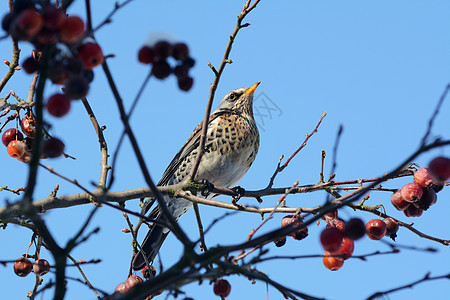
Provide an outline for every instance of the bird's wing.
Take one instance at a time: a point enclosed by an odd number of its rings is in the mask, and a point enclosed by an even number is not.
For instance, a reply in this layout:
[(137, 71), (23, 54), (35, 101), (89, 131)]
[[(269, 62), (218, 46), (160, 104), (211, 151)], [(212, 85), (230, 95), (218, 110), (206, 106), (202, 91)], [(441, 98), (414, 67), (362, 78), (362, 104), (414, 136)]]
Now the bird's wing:
[[(162, 176), (161, 180), (159, 181), (158, 186), (162, 186), (167, 185), (177, 169), (181, 163), (185, 160), (188, 155), (198, 147), (200, 142), (201, 132), (203, 122), (199, 122), (201, 123), (195, 128), (190, 137), (187, 141), (175, 156), (167, 168)], [(209, 121), (209, 125), (216, 119), (223, 115), (231, 112), (227, 110), (220, 110), (222, 111), (215, 112), (210, 116)]]

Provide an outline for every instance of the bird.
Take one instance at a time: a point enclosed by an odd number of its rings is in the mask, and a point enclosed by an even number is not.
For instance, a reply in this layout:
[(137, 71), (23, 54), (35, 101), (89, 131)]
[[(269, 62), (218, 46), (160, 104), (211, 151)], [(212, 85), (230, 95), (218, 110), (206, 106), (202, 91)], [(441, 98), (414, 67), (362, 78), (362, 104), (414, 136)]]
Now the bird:
[[(204, 151), (198, 169), (194, 178), (196, 182), (206, 181), (218, 186), (229, 188), (234, 187), (246, 173), (254, 161), (259, 148), (259, 132), (253, 114), (253, 94), (260, 83), (259, 81), (248, 88), (241, 88), (235, 89), (225, 95), (214, 112), (210, 115), (209, 120)], [(187, 141), (175, 156), (163, 174), (158, 186), (174, 185), (181, 182), (187, 178), (198, 154), (203, 122), (199, 123)], [(166, 237), (170, 232), (168, 228), (154, 223), (151, 227), (144, 240), (139, 251), (132, 260), (132, 266), (134, 270), (140, 270), (155, 258)], [(176, 221), (193, 205), (191, 201), (181, 198), (174, 198), (167, 194), (162, 197), (172, 215)], [(158, 205), (157, 205), (148, 216), (167, 223)]]

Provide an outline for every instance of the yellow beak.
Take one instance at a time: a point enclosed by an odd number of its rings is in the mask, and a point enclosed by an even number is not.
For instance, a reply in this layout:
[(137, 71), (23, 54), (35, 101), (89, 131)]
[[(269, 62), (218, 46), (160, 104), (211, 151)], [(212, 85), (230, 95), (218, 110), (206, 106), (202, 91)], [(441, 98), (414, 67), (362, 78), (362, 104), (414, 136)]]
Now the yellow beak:
[(258, 81), (244, 92), (244, 95), (251, 94), (253, 94), (256, 89), (261, 82), (259, 81)]

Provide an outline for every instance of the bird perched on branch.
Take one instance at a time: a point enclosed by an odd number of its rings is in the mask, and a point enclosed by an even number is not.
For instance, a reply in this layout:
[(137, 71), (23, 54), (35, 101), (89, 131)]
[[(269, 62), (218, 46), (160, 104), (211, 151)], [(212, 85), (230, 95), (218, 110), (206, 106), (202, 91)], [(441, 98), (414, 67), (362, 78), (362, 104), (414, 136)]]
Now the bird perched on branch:
[[(204, 152), (195, 177), (195, 181), (206, 180), (215, 185), (223, 187), (234, 187), (249, 169), (254, 160), (259, 148), (259, 133), (253, 115), (253, 95), (260, 82), (257, 82), (249, 88), (238, 88), (225, 95), (214, 112), (210, 115)], [(194, 130), (188, 140), (175, 156), (164, 173), (157, 186), (161, 186), (177, 184), (187, 178), (198, 154), (203, 121)], [(132, 264), (133, 269), (138, 270), (146, 266), (146, 261), (151, 263), (154, 259), (169, 232), (168, 228), (154, 223), (144, 240), (140, 250), (134, 258)], [(177, 220), (193, 205), (191, 201), (181, 198), (175, 198), (164, 194), (164, 199), (171, 214)], [(158, 205), (148, 216), (167, 223)]]

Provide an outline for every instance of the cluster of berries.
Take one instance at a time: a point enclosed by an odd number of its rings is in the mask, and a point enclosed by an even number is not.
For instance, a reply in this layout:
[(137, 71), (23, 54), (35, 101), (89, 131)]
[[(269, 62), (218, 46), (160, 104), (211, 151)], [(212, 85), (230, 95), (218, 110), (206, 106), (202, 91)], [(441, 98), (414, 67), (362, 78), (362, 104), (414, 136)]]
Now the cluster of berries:
[[(195, 62), (189, 55), (189, 47), (184, 43), (169, 44), (171, 43), (162, 40), (155, 43), (152, 47), (147, 45), (143, 46), (138, 53), (138, 59), (141, 63), (148, 64), (153, 64), (152, 71), (153, 76), (159, 79), (163, 79), (167, 77), (172, 73), (176, 76), (179, 88), (184, 91), (189, 91), (193, 84), (193, 78), (189, 76), (189, 69), (194, 66)], [(167, 61), (168, 57), (172, 57), (177, 61), (176, 65), (173, 69)]]
[(392, 218), (388, 217), (383, 220), (377, 219), (370, 220), (366, 225), (360, 218), (353, 218), (346, 222), (339, 218), (337, 218), (337, 211), (324, 215), (327, 225), (320, 235), (320, 241), (325, 251), (326, 251), (323, 256), (323, 263), (326, 268), (333, 271), (340, 269), (343, 265), (345, 260), (352, 256), (354, 249), (354, 241), (359, 239), (366, 235), (371, 239), (375, 240), (379, 240), (388, 234), (393, 238), (395, 238), (399, 227), (397, 222)]
[[(288, 215), (284, 216), (282, 220), (281, 225), (283, 227), (290, 225), (294, 227), (300, 227), (303, 223), (303, 218), (304, 217), (299, 214), (294, 214), (296, 215)], [(308, 229), (306, 226), (298, 230), (288, 235), (294, 239), (297, 240), (302, 240), (308, 236)], [(282, 247), (286, 242), (286, 237), (282, 237), (282, 238), (275, 240), (274, 241), (274, 242), (277, 247)]]
[(16, 39), (31, 42), (35, 48), (31, 56), (24, 60), (22, 67), (29, 74), (40, 71), (42, 51), (50, 51), (51, 55), (48, 61), (48, 77), (54, 83), (64, 85), (64, 93), (67, 98), (58, 102), (62, 107), (48, 112), (59, 117), (67, 113), (70, 107), (69, 99), (79, 99), (87, 95), (89, 88), (89, 84), (93, 79), (92, 69), (104, 62), (103, 52), (99, 45), (91, 39), (86, 39), (85, 25), (82, 19), (76, 16), (66, 16), (62, 10), (50, 4), (37, 8), (33, 1), (20, 0), (15, 2), (13, 11), (5, 16), (2, 21), (2, 27)]
[[(12, 128), (5, 131), (2, 136), (2, 142), (7, 147), (7, 151), (10, 156), (24, 162), (29, 162), (31, 158), (33, 140), (36, 133), (36, 122), (31, 114), (27, 114), (20, 122), (20, 127), (22, 132), (15, 128)], [(57, 138), (51, 137), (43, 142), (41, 146), (41, 158), (53, 158), (61, 156), (64, 152), (65, 144)], [(26, 137), (21, 133), (23, 132)]]
[(47, 260), (43, 259), (39, 259), (37, 260), (32, 264), (30, 260), (27, 258), (22, 257), (18, 259), (17, 259), (14, 264), (14, 270), (15, 274), (21, 277), (25, 277), (30, 274), (32, 270), (38, 276), (42, 276), (48, 273), (50, 269), (50, 266)]
[(405, 185), (394, 193), (391, 197), (391, 202), (396, 209), (403, 212), (408, 217), (417, 217), (421, 216), (423, 212), (436, 203), (437, 199), (437, 193), (444, 187), (444, 181), (450, 178), (450, 159), (443, 157), (437, 157), (432, 160), (427, 168), (421, 168), (414, 173), (414, 181)]

